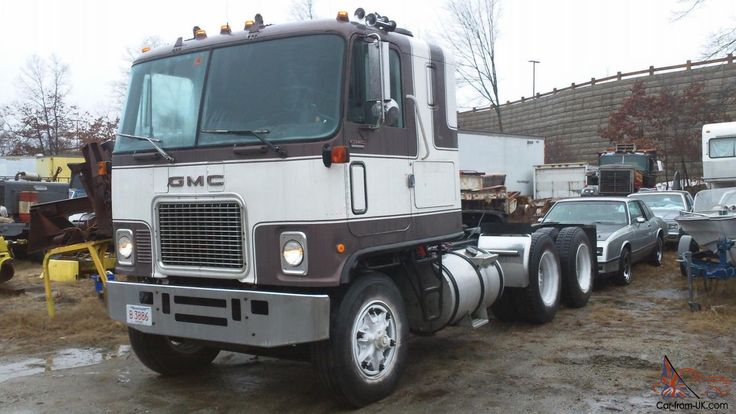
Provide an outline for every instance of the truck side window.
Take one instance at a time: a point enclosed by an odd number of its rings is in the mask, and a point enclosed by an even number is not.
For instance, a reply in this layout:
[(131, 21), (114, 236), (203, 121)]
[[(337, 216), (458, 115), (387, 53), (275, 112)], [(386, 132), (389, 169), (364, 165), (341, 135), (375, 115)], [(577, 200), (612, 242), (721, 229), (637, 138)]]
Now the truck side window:
[[(347, 116), (349, 121), (360, 124), (375, 124), (377, 120), (376, 116), (373, 112), (373, 108), (374, 102), (367, 102), (366, 95), (368, 78), (367, 67), (367, 50), (368, 44), (363, 41), (356, 41), (353, 46)], [(404, 124), (403, 103), (403, 96), (401, 78), (401, 70), (400, 57), (397, 51), (392, 49), (389, 53), (389, 61), (391, 98), (399, 105), (399, 116), (397, 122), (393, 125), (384, 125), (387, 126), (403, 128)]]

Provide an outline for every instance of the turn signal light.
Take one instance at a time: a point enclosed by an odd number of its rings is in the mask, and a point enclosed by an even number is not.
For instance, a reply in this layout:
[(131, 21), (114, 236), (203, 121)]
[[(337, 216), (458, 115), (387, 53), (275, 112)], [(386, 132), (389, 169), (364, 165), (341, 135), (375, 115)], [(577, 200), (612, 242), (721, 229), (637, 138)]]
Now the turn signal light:
[(349, 162), (349, 152), (347, 146), (336, 146), (332, 148), (331, 155), (331, 160), (333, 164), (338, 164), (345, 163)]
[(344, 244), (342, 243), (340, 243), (336, 245), (336, 251), (341, 254), (345, 252), (346, 249)]
[(101, 162), (97, 162), (97, 172), (98, 176), (102, 176), (107, 175), (107, 163), (104, 161), (99, 161)]
[(144, 47), (141, 49), (141, 53), (145, 53), (151, 50), (151, 48), (149, 47)]
[(342, 11), (338, 11), (337, 16), (337, 20), (340, 21), (348, 22), (349, 20), (348, 12), (346, 11), (340, 10)]
[(195, 39), (202, 40), (200, 39), (205, 39), (207, 36), (206, 31), (203, 29), (199, 29), (195, 31)]

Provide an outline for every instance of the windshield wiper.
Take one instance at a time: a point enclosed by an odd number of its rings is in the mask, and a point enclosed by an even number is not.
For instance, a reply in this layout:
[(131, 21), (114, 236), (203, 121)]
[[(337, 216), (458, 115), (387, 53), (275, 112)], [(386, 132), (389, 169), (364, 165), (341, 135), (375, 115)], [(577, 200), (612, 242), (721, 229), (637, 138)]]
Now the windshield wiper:
[(257, 130), (233, 130), (215, 129), (213, 130), (200, 130), (201, 133), (220, 134), (246, 135), (253, 136), (265, 145), (270, 149), (276, 153), (282, 158), (287, 158), (287, 151), (279, 146), (274, 144), (261, 136), (260, 134), (267, 134), (271, 132), (267, 129)]
[(161, 140), (156, 138), (144, 136), (140, 136), (128, 134), (118, 133), (115, 135), (131, 139), (146, 141), (150, 143), (164, 159), (171, 163), (175, 162), (174, 158), (165, 152), (160, 146), (155, 143), (157, 142), (161, 142)]

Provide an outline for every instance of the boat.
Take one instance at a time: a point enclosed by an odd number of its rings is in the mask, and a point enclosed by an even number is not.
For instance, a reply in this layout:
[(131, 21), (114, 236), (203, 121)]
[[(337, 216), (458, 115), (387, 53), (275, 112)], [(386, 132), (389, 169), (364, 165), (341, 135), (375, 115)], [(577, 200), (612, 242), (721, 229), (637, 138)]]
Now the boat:
[[(675, 220), (684, 232), (690, 235), (702, 249), (708, 250), (717, 255), (719, 250), (719, 243), (725, 240), (736, 241), (736, 187), (702, 190), (696, 195), (692, 212), (682, 212)], [(728, 262), (732, 265), (736, 265), (736, 242), (732, 244), (726, 252)]]

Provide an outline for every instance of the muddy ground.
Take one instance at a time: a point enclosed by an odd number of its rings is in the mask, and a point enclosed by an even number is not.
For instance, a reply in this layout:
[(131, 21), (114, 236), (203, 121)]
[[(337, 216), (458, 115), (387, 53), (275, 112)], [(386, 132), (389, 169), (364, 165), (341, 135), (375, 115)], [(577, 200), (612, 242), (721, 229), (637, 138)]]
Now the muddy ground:
[[(634, 267), (634, 282), (625, 288), (599, 282), (589, 305), (582, 309), (562, 308), (553, 322), (542, 326), (494, 321), (475, 331), (452, 327), (432, 337), (411, 337), (410, 363), (397, 392), (385, 400), (360, 410), (366, 412), (656, 412), (659, 395), (652, 389), (659, 381), (663, 356), (667, 355), (695, 392), (710, 401), (728, 404), (731, 410), (736, 409), (736, 385), (728, 383), (736, 378), (736, 281), (709, 286), (707, 291), (699, 284), (698, 300), (703, 304), (702, 312), (689, 312), (685, 279), (680, 276), (673, 252), (668, 252), (665, 266), (658, 268), (643, 264)], [(28, 286), (30, 291), (19, 295), (0, 294), (0, 413), (112, 412), (117, 413), (244, 412), (328, 412), (342, 409), (319, 387), (308, 364), (228, 353), (221, 354), (210, 371), (195, 377), (161, 378), (142, 366), (128, 348), (124, 328), (107, 319), (89, 281), (54, 285), (58, 303), (56, 320), (48, 321), (39, 292), (38, 267), (21, 263), (16, 285)], [(718, 385), (727, 396), (706, 396), (707, 385)]]

